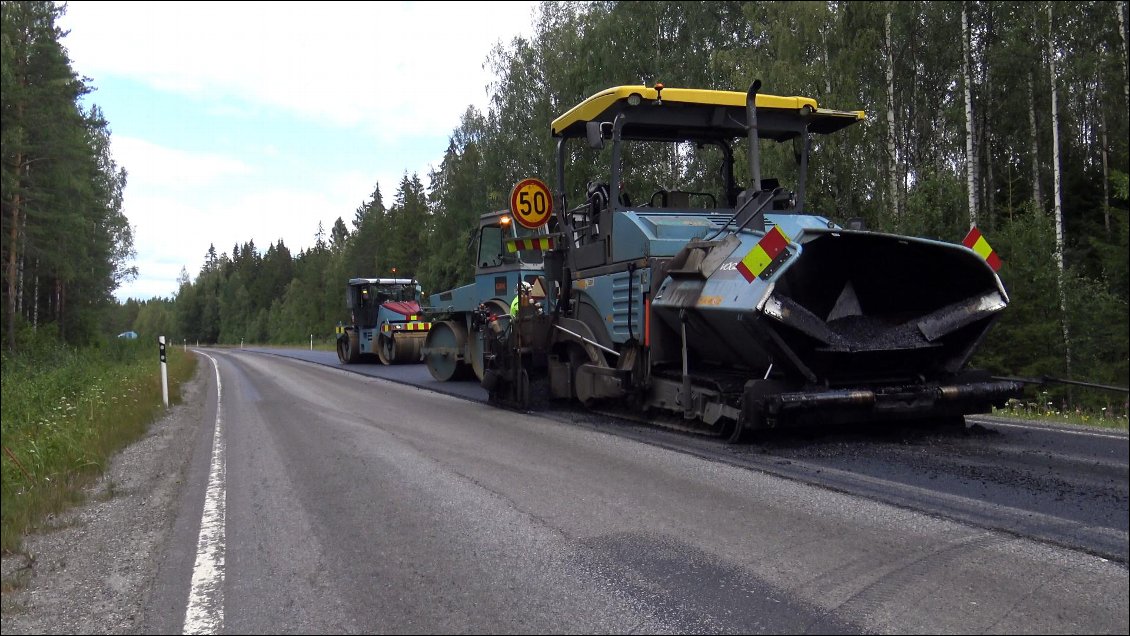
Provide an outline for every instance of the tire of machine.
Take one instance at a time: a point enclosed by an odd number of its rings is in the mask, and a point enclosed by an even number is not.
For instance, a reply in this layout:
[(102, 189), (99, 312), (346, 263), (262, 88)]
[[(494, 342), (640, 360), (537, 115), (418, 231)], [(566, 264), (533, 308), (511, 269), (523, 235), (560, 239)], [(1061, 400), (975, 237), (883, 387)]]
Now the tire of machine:
[(382, 333), (378, 337), (376, 348), (380, 362), (387, 366), (395, 363), (395, 345), (392, 335), (386, 335)]
[(571, 342), (568, 347), (568, 359), (570, 367), (570, 381), (572, 398), (587, 407), (590, 404), (581, 401), (577, 393), (577, 387), (578, 371), (579, 367), (589, 361), (588, 353), (581, 346)]
[(727, 427), (723, 432), (726, 442), (730, 444), (739, 444), (748, 442), (752, 436), (753, 431), (762, 426), (763, 416), (758, 412), (746, 413), (744, 409), (738, 421)]
[(487, 369), (481, 381), (481, 386), (490, 393), (493, 393), (498, 387), (501, 377), (500, 373), (493, 369)]
[(483, 344), (483, 374), (479, 384), (487, 390), (489, 401), (497, 402), (504, 398), (502, 394), (507, 387), (507, 376), (509, 369), (505, 362), (505, 358), (501, 357), (505, 350), (505, 346), (498, 340), (498, 336), (484, 331), (486, 338)]
[(349, 332), (349, 352), (348, 361), (351, 363), (355, 363), (359, 361), (361, 357), (360, 344), (360, 333), (357, 331)]
[(343, 364), (347, 364), (348, 346), (348, 337), (343, 334), (336, 339), (336, 350), (339, 360)]
[[(483, 382), (486, 371), (484, 356), (488, 347), (486, 340), (490, 338), (489, 326), (484, 325), (477, 330), (467, 334), (465, 362), (470, 365), (477, 380)], [(509, 316), (509, 306), (505, 305), (496, 299), (492, 299), (482, 304), (492, 317)]]
[(337, 347), (339, 359), (343, 364), (352, 364), (358, 361), (360, 357), (360, 346), (358, 333), (355, 331), (348, 331), (337, 340)]
[(783, 392), (786, 388), (782, 383), (771, 380), (750, 380), (746, 384), (743, 394), (743, 403), (739, 421), (723, 430), (723, 435), (728, 443), (733, 444), (748, 443), (756, 433), (769, 427), (765, 411), (765, 401), (767, 397)]

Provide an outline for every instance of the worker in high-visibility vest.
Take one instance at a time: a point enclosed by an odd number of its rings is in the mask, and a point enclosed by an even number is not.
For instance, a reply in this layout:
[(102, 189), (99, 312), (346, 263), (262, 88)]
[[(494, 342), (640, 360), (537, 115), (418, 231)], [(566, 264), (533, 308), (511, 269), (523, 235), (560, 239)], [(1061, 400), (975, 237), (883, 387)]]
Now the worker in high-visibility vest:
[(532, 284), (528, 282), (522, 281), (517, 285), (517, 292), (518, 292), (512, 301), (510, 309), (510, 314), (513, 319), (517, 317), (521, 298), (525, 296), (527, 304), (533, 305), (533, 300), (530, 296), (533, 290)]

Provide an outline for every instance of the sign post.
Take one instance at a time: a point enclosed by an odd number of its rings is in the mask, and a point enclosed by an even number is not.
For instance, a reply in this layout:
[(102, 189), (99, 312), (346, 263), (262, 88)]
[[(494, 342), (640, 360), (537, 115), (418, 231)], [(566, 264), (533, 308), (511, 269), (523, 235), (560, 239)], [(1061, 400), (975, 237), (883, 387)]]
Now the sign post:
[(167, 366), (166, 359), (166, 347), (165, 336), (161, 335), (159, 338), (160, 364), (162, 387), (163, 406), (167, 409), (169, 405), (168, 394)]

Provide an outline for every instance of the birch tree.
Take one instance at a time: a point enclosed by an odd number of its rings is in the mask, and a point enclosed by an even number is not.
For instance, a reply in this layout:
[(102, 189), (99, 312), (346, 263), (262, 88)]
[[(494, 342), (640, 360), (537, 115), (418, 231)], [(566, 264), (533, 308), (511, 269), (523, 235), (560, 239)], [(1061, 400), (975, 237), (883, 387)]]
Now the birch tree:
[(962, 71), (964, 83), (965, 126), (966, 134), (966, 143), (965, 156), (970, 227), (977, 225), (977, 214), (978, 208), (976, 174), (976, 156), (974, 152), (972, 92), (972, 74), (970, 66), (970, 34), (967, 3), (963, 2), (961, 7), (962, 53)]
[(900, 214), (899, 186), (895, 120), (894, 49), (892, 38), (892, 10), (889, 3), (885, 15), (886, 82), (887, 90), (887, 146), (888, 176), (891, 219), (897, 224)]
[(1057, 101), (1056, 60), (1055, 40), (1053, 31), (1054, 23), (1052, 2), (1048, 2), (1046, 6), (1048, 21), (1048, 38), (1047, 51), (1048, 57), (1051, 100), (1051, 116), (1053, 145), (1052, 156), (1054, 217), (1055, 227), (1055, 258), (1058, 270), (1060, 306), (1062, 318), (1066, 371), (1071, 374), (1071, 348), (1069, 324), (1067, 317), (1066, 288), (1064, 254), (1064, 233), (1062, 207), (1058, 107)]
[(1117, 15), (1119, 26), (1119, 35), (1121, 40), (1123, 51), (1122, 61), (1124, 74), (1124, 94), (1128, 103), (1130, 103), (1130, 58), (1130, 48), (1127, 43), (1126, 16), (1126, 1), (1120, 0), (1114, 4), (1114, 8)]
[(1032, 193), (1033, 209), (1037, 214), (1043, 210), (1040, 178), (1038, 132), (1036, 116), (1036, 102), (1033, 88), (1034, 80), (1030, 72), (1027, 79), (1030, 144), (1030, 158)]

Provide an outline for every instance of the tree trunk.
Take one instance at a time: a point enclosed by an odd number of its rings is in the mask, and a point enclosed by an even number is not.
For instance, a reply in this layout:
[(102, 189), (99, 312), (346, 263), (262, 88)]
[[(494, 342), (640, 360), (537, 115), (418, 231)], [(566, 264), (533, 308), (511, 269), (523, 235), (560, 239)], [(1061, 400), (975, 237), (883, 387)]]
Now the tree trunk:
[(32, 331), (35, 332), (38, 326), (39, 312), (39, 282), (40, 278), (39, 273), (39, 261), (37, 257), (35, 260), (35, 271), (33, 291)]
[[(829, 98), (832, 90), (831, 81), (831, 77), (832, 71), (830, 65), (830, 58), (827, 40), (827, 30), (831, 27), (827, 23), (821, 31), (824, 57), (825, 74), (825, 99)], [(834, 15), (831, 19), (835, 19)]]
[(1124, 69), (1124, 90), (1127, 103), (1130, 103), (1130, 58), (1130, 50), (1128, 50), (1127, 36), (1125, 20), (1126, 4), (1125, 0), (1120, 0), (1114, 4), (1117, 15), (1119, 24), (1119, 32), (1124, 52), (1122, 58)]
[(1071, 374), (1071, 345), (1067, 310), (1064, 253), (1064, 239), (1061, 192), (1060, 155), (1058, 127), (1058, 115), (1055, 48), (1054, 44), (1052, 3), (1048, 1), (1046, 9), (1049, 21), (1048, 48), (1049, 73), (1051, 88), (1051, 107), (1053, 150), (1053, 190), (1056, 240), (1055, 255), (1058, 270), (1060, 305), (1062, 319), (1066, 370), (1069, 378)]
[(1104, 225), (1108, 240), (1111, 236), (1110, 211), (1109, 201), (1110, 201), (1109, 183), (1110, 175), (1108, 157), (1107, 121), (1105, 109), (1100, 109), (1100, 128), (1101, 142), (1100, 147), (1103, 175), (1103, 203)]
[(20, 246), (17, 265), (16, 306), (16, 310), (17, 314), (26, 319), (26, 312), (24, 307), (25, 299), (25, 291), (24, 286), (27, 246), (27, 236), (26, 231), (27, 217), (25, 213), (21, 219), (21, 226), (19, 234), (20, 240)]
[[(994, 176), (992, 152), (992, 145), (990, 136), (991, 130), (989, 117), (983, 115), (982, 132), (982, 144), (980, 157), (984, 164), (984, 177), (981, 181), (980, 201), (987, 216), (987, 222), (991, 227), (994, 222), (995, 217), (994, 204)], [(992, 93), (987, 90), (988, 95)]]
[(976, 161), (973, 146), (973, 118), (971, 88), (970, 50), (970, 39), (967, 6), (963, 1), (961, 14), (962, 30), (962, 48), (963, 52), (962, 67), (964, 86), (966, 137), (966, 163), (969, 212), (969, 223), (971, 227), (977, 225), (977, 197), (975, 165)]
[(60, 341), (66, 341), (67, 329), (64, 312), (64, 287), (61, 279), (55, 278), (56, 306), (55, 321), (58, 327)]
[(15, 351), (15, 346), (17, 303), (17, 291), (16, 287), (18, 251), (18, 240), (20, 224), (21, 198), (18, 188), (22, 179), (23, 163), (23, 156), (18, 154), (16, 158), (16, 172), (14, 181), (17, 185), (17, 190), (12, 199), (11, 208), (10, 241), (7, 268), (7, 284), (8, 300), (6, 309), (8, 322), (8, 347), (10, 351)]
[[(827, 32), (830, 26), (826, 23), (821, 33), (823, 48), (825, 72), (824, 74), (825, 84), (825, 98), (829, 98), (832, 90), (831, 79), (832, 70), (830, 64), (830, 58), (827, 37)], [(836, 178), (834, 162), (829, 160), (828, 164), (827, 177), (825, 177), (830, 183), (830, 190), (834, 203), (836, 216), (841, 216), (842, 199), (839, 195), (838, 182)], [(833, 14), (831, 18), (833, 20), (837, 17)]]
[(888, 9), (885, 15), (885, 39), (887, 58), (886, 74), (887, 94), (887, 121), (888, 127), (887, 144), (890, 212), (893, 220), (897, 225), (900, 219), (900, 195), (898, 183), (898, 169), (896, 141), (894, 94), (894, 66), (891, 22), (892, 20), (891, 10), (888, 4)]
[(1033, 78), (1030, 72), (1028, 81), (1029, 122), (1030, 126), (1032, 197), (1035, 213), (1043, 212), (1040, 179), (1038, 141), (1038, 131), (1036, 117), (1036, 108), (1033, 87)]
[(991, 121), (993, 93), (992, 66), (989, 62), (990, 56), (989, 48), (993, 34), (994, 16), (991, 3), (986, 6), (985, 41), (981, 59), (984, 67), (986, 106), (981, 109), (980, 144), (981, 148), (979, 157), (983, 164), (983, 180), (981, 178), (980, 203), (988, 218), (987, 222), (991, 228), (995, 220), (994, 192), (995, 184), (993, 165), (993, 150)]

